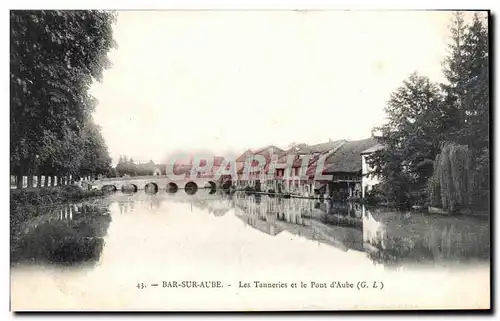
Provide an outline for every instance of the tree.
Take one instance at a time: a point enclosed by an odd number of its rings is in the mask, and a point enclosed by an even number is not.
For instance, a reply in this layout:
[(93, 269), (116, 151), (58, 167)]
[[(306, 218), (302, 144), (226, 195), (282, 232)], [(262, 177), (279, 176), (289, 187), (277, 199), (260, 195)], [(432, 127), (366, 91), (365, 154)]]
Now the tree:
[(77, 174), (83, 156), (81, 135), (84, 125), (95, 107), (97, 101), (87, 92), (94, 80), (102, 80), (102, 71), (111, 65), (106, 55), (116, 44), (112, 37), (112, 25), (115, 20), (115, 13), (97, 10), (83, 11), (72, 11), (50, 10), (48, 11), (10, 11), (11, 38), (10, 69), (11, 111), (10, 115), (11, 153), (11, 172), (19, 176), (33, 173), (35, 168), (43, 170), (45, 174)]
[(388, 117), (388, 123), (381, 127), (374, 129), (374, 133), (378, 132), (377, 138), (386, 148), (375, 153), (369, 161), (370, 165), (375, 168), (374, 174), (381, 176), (385, 182), (388, 196), (400, 203), (406, 202), (410, 192), (423, 186), (431, 175), (434, 158), (438, 151), (444, 115), (441, 110), (442, 97), (438, 87), (427, 78), (414, 73), (391, 95), (386, 110)]
[(137, 165), (135, 163), (133, 159), (134, 158), (129, 158), (126, 156), (120, 156), (119, 162), (118, 163), (116, 167), (116, 172), (117, 172), (119, 176), (127, 175), (132, 176), (140, 175), (141, 171), (141, 164)]
[(434, 168), (434, 175), (429, 181), (430, 194), (431, 204), (435, 206), (439, 206), (452, 212), (460, 208), (471, 204), (473, 191), (475, 188), (473, 174), (471, 170), (471, 154), (467, 146), (463, 145), (458, 145), (454, 143), (445, 143), (441, 151), (436, 158)]
[(447, 81), (442, 87), (447, 98), (445, 102), (445, 108), (454, 112), (455, 118), (454, 125), (447, 136), (446, 141), (466, 146), (471, 154), (470, 159), (472, 172), (470, 176), (473, 181), (475, 188), (470, 190), (473, 195), (472, 204), (488, 204), (490, 187), (489, 180), (489, 168), (490, 164), (489, 149), (489, 68), (488, 31), (484, 21), (478, 14), (474, 14), (471, 25), (464, 26), (461, 14), (456, 13), (451, 27), (453, 42), (450, 47), (450, 56), (446, 59), (444, 71)]
[(454, 15), (451, 28), (453, 42), (450, 45), (450, 55), (446, 58), (443, 71), (447, 81), (441, 85), (446, 97), (444, 107), (451, 116), (452, 121), (447, 124), (449, 129), (447, 140), (473, 147), (473, 150), (482, 150), (489, 146), (489, 75), (488, 52), (488, 32), (478, 14), (474, 15), (471, 25), (464, 25), (463, 14), (459, 12)]
[(80, 165), (79, 172), (82, 176), (92, 175), (93, 176), (100, 174), (108, 174), (111, 163), (111, 157), (109, 156), (106, 144), (100, 132), (100, 128), (91, 121), (90, 120), (85, 123), (82, 134), (83, 148), (83, 158)]
[(369, 162), (375, 169), (374, 173), (383, 177), (382, 193), (399, 202), (406, 202), (411, 191), (419, 191), (422, 196), (430, 196), (430, 203), (453, 209), (467, 204), (487, 204), (489, 199), (489, 76), (488, 53), (488, 33), (484, 23), (476, 13), (470, 25), (465, 24), (462, 13), (455, 13), (450, 28), (451, 34), (450, 53), (444, 62), (443, 72), (447, 81), (438, 87), (425, 78), (414, 74), (391, 96), (386, 109), (389, 120), (387, 124), (374, 130), (374, 134), (386, 148), (375, 153)]
[(443, 104), (446, 114), (451, 115), (447, 120), (446, 125), (448, 136), (454, 136), (460, 131), (465, 120), (464, 115), (463, 99), (465, 92), (465, 86), (468, 76), (467, 65), (468, 63), (465, 51), (464, 42), (464, 38), (466, 31), (466, 25), (464, 21), (464, 17), (462, 12), (453, 12), (454, 17), (450, 24), (451, 42), (448, 46), (449, 52), (449, 56), (445, 58), (443, 72), (448, 82), (440, 84), (445, 96), (445, 103)]
[(128, 161), (126, 156), (120, 156), (119, 160), (115, 168), (118, 175), (121, 176), (122, 176), (129, 173), (128, 172), (127, 165)]
[(472, 23), (468, 28), (468, 32), (465, 36), (464, 43), (465, 51), (468, 62), (467, 68), (468, 76), (465, 87), (465, 96), (463, 100), (463, 104), (465, 116), (465, 129), (463, 133), (465, 143), (470, 146), (476, 151), (482, 151), (489, 147), (489, 71), (488, 48), (488, 32), (476, 13)]

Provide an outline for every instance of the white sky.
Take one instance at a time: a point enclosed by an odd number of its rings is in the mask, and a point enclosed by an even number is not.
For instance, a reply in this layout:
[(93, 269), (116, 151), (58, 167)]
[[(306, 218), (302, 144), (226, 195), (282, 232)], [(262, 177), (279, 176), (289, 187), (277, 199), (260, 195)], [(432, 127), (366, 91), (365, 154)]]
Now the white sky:
[(370, 137), (371, 128), (384, 122), (384, 106), (390, 95), (412, 71), (416, 71), (435, 80), (441, 80), (441, 63), (444, 59), (451, 12), (409, 11), (307, 11), (123, 11), (119, 13), (114, 36), (120, 47), (109, 54), (114, 66), (105, 72), (103, 82), (92, 87), (92, 93), (99, 101), (94, 117), (99, 125), (115, 163), (121, 154), (132, 156), (135, 160), (161, 162), (168, 155), (180, 150), (203, 150), (224, 155), (229, 151), (240, 152), (247, 148), (256, 148), (271, 144), (283, 147), (292, 142), (313, 144), (333, 139), (361, 139)]

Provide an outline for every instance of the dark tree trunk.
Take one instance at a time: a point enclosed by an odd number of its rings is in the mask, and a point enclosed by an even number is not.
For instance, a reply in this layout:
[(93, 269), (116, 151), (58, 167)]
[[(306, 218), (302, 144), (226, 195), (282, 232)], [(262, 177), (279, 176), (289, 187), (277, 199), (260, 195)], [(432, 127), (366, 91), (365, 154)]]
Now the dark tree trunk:
[(50, 186), (53, 187), (55, 186), (55, 176), (50, 176)]
[(23, 185), (23, 175), (21, 174), (17, 174), (16, 177), (16, 183), (17, 189), (22, 189)]
[(62, 184), (62, 180), (61, 176), (57, 176), (57, 186), (63, 185)]
[(38, 174), (37, 179), (37, 188), (41, 188), (41, 181), (42, 175)]
[(33, 175), (30, 173), (27, 178), (27, 188), (32, 188), (33, 186)]
[(44, 186), (45, 188), (49, 186), (48, 185), (49, 176), (45, 175), (44, 178)]

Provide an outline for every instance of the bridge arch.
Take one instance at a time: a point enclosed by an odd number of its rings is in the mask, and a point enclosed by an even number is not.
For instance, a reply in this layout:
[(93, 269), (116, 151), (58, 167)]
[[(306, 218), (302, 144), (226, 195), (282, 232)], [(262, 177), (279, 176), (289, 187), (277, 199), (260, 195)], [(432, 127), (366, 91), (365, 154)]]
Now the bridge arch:
[(173, 182), (169, 182), (166, 187), (167, 192), (172, 193), (176, 193), (178, 190), (178, 186), (177, 184)]
[(229, 180), (226, 180), (222, 185), (222, 189), (227, 190), (229, 190), (231, 188), (232, 184), (233, 183)]
[(126, 184), (121, 187), (121, 191), (126, 193), (127, 192), (132, 192), (134, 193), (138, 191), (138, 189), (137, 185), (133, 184)]
[(102, 186), (101, 190), (104, 192), (115, 192), (117, 191), (117, 187), (114, 185), (106, 185)]
[(158, 185), (155, 183), (153, 182), (149, 182), (151, 183), (147, 183), (144, 187), (145, 192), (148, 193), (152, 193), (154, 194), (158, 192)]
[(211, 190), (215, 190), (216, 188), (216, 183), (212, 181), (208, 181), (204, 184), (204, 188), (211, 189)]
[(184, 188), (184, 189), (187, 194), (193, 195), (197, 192), (198, 188), (198, 186), (195, 182), (191, 181), (187, 183), (186, 184)]

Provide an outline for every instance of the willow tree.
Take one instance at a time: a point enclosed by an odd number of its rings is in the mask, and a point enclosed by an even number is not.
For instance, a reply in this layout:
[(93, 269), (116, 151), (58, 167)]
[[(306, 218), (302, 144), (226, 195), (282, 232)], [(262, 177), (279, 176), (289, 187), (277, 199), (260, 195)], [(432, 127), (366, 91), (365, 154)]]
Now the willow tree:
[(434, 164), (434, 172), (429, 181), (431, 204), (435, 206), (439, 206), (452, 212), (460, 208), (471, 204), (472, 196), (472, 192), (475, 187), (475, 181), (473, 173), (471, 169), (471, 152), (467, 146), (448, 142), (443, 145), (442, 151), (436, 157)]

